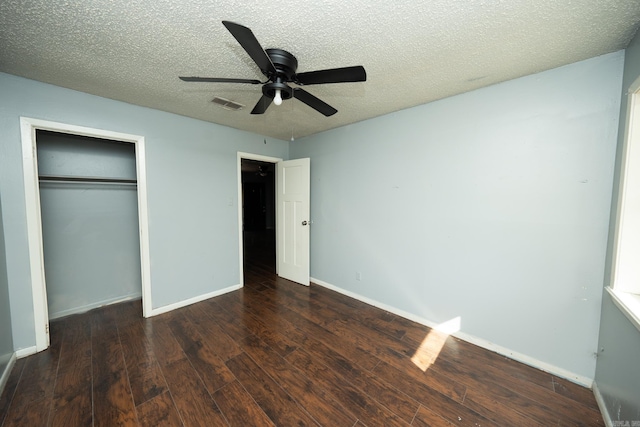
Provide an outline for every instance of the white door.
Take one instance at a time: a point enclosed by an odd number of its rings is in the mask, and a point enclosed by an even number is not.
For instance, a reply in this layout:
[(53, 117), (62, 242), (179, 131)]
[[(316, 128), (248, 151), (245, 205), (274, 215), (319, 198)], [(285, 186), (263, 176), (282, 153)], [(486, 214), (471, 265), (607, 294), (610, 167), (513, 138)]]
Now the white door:
[(276, 244), (277, 272), (279, 276), (304, 285), (309, 286), (309, 267), (310, 191), (310, 158), (305, 158), (287, 161), (277, 162), (277, 189), (276, 193), (277, 201), (277, 235)]

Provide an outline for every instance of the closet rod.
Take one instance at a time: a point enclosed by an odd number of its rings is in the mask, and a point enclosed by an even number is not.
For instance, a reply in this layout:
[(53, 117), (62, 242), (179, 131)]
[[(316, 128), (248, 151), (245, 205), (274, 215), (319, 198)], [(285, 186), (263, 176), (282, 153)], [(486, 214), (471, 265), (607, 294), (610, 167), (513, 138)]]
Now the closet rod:
[(105, 183), (128, 184), (137, 184), (137, 180), (133, 179), (104, 178), (100, 177), (91, 177), (69, 176), (54, 176), (43, 175), (39, 176), (39, 181), (49, 181), (87, 183)]

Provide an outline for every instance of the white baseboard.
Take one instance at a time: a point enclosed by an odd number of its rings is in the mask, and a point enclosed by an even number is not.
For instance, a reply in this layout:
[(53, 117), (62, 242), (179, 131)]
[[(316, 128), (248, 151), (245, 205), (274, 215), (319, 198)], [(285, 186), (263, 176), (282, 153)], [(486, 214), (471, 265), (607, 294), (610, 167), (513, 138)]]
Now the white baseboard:
[(96, 302), (79, 307), (76, 307), (60, 311), (53, 313), (49, 313), (49, 320), (53, 320), (72, 315), (84, 313), (93, 309), (108, 305), (114, 304), (141, 298), (141, 293), (139, 292), (137, 293), (131, 294), (123, 296), (120, 296)]
[[(574, 373), (564, 369), (539, 360), (524, 354), (516, 352), (491, 342), (463, 332), (456, 332), (451, 334), (452, 336), (525, 364), (565, 379), (588, 388), (592, 388), (593, 379), (580, 375)], [(437, 328), (438, 324), (434, 322), (397, 308), (341, 288), (318, 279), (314, 278), (310, 278), (311, 282), (316, 284), (392, 313), (407, 319), (431, 328)]]
[(598, 387), (596, 382), (594, 380), (592, 387), (593, 392), (597, 403), (604, 420), (606, 427), (613, 427), (613, 422), (611, 418), (607, 407), (603, 397)]
[(219, 290), (215, 291), (185, 300), (157, 308), (153, 309), (152, 310), (149, 317), (158, 315), (202, 301), (218, 296), (240, 289), (243, 285), (240, 284), (232, 286)]
[(16, 350), (16, 358), (18, 359), (32, 355), (36, 353), (37, 353), (37, 348), (35, 345), (33, 346)]
[(15, 364), (17, 357), (15, 351), (11, 356), (6, 367), (5, 368), (4, 372), (0, 376), (0, 394), (1, 396), (7, 383), (8, 379), (13, 367)]

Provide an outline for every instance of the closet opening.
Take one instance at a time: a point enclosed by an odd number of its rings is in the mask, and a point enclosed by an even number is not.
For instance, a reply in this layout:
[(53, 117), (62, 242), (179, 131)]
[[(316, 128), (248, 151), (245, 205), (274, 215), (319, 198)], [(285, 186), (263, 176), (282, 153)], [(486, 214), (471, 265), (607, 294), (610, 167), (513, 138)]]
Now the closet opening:
[(85, 312), (101, 306), (129, 300), (141, 299), (142, 292), (136, 161), (135, 144), (92, 137), (41, 130), (36, 130), (37, 158), (47, 310), (49, 320)]

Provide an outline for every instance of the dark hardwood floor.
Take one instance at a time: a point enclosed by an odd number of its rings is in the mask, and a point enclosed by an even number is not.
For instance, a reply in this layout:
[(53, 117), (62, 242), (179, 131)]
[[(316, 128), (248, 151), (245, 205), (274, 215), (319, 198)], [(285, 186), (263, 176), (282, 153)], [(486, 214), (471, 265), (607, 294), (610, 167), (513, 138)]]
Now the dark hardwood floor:
[(273, 254), (258, 236), (247, 246), (245, 288), (150, 319), (142, 319), (140, 301), (110, 306), (50, 323), (52, 344), (49, 350), (17, 361), (0, 401), (0, 426), (10, 426), (270, 426), (488, 426), (604, 426), (591, 391), (454, 338), (441, 335), (420, 325), (318, 286), (304, 287), (274, 276)]

